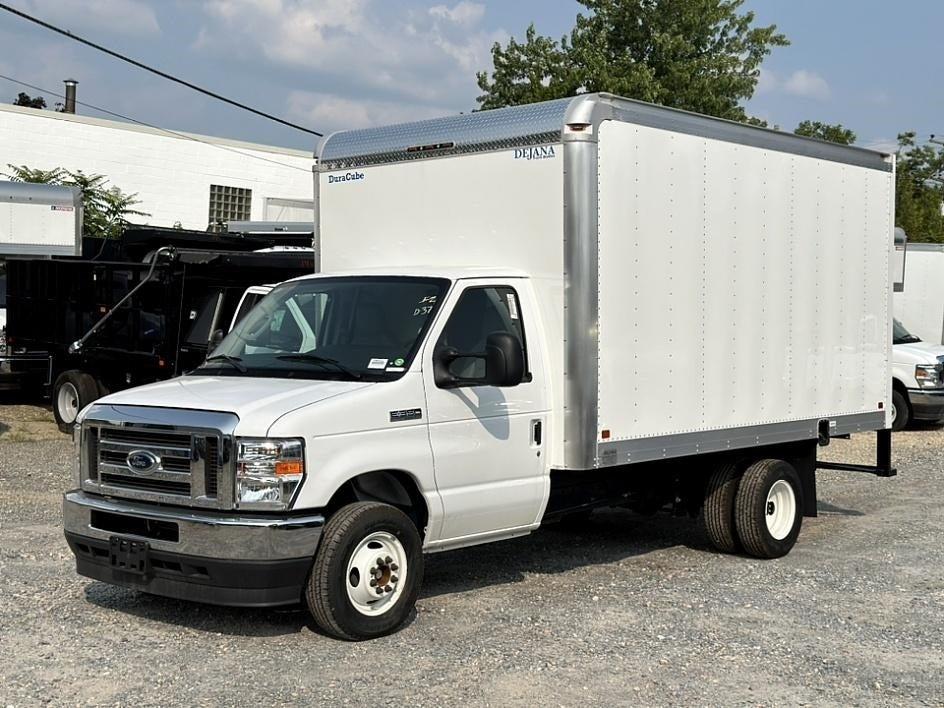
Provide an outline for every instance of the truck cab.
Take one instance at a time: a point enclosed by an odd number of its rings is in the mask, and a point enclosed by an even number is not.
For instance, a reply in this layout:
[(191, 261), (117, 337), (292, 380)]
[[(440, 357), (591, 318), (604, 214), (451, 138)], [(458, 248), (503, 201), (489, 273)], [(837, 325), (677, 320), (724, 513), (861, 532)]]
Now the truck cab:
[(901, 430), (914, 421), (933, 423), (944, 419), (944, 345), (925, 342), (911, 332), (896, 318), (893, 325), (892, 368), (893, 373), (892, 422), (893, 430)]

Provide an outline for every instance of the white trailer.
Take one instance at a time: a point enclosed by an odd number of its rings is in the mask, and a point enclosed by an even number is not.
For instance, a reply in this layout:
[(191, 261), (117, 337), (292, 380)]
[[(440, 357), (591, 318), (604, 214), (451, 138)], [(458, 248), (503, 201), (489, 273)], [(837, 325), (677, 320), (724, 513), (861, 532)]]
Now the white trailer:
[(911, 242), (907, 247), (907, 277), (903, 289), (894, 293), (894, 315), (915, 335), (932, 344), (944, 344), (944, 244)]
[[(233, 329), (204, 367), (180, 379), (108, 396), (81, 413), (79, 487), (64, 498), (65, 531), (83, 575), (160, 594), (226, 604), (280, 605), (303, 599), (324, 631), (351, 640), (395, 631), (413, 609), (425, 553), (519, 536), (547, 523), (612, 505), (703, 514), (708, 538), (718, 549), (772, 559), (790, 552), (805, 516), (816, 514), (815, 470), (829, 466), (890, 476), (889, 424), (894, 161), (890, 155), (825, 143), (599, 94), (411, 124), (335, 134), (323, 141), (318, 152), (316, 245), (322, 273), (278, 286)], [(880, 430), (876, 466), (817, 464), (816, 447), (836, 435)]]
[(0, 257), (9, 256), (46, 257), (79, 255), (81, 251), (82, 221), (83, 217), (80, 188), (53, 185), (0, 181)]

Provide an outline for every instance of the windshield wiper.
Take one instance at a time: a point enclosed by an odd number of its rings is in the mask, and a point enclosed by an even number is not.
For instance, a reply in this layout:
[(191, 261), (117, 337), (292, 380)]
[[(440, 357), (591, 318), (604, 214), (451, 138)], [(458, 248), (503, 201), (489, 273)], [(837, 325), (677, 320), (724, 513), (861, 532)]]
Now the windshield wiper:
[(242, 373), (246, 373), (248, 371), (247, 367), (243, 364), (242, 359), (238, 357), (226, 354), (217, 354), (207, 358), (204, 363), (206, 364), (217, 361), (226, 362)]
[(915, 343), (923, 341), (919, 337), (909, 334), (894, 340), (893, 344)]
[(363, 378), (361, 374), (348, 368), (336, 360), (311, 353), (296, 353), (275, 356), (277, 360), (294, 361), (331, 366), (354, 379), (359, 380)]

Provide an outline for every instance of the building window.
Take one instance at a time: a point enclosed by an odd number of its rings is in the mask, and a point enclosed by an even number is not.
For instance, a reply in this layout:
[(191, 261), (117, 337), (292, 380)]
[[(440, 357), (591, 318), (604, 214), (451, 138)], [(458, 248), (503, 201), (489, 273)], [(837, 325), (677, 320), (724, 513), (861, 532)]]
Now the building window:
[(209, 228), (215, 230), (225, 230), (225, 224), (231, 221), (248, 221), (251, 217), (252, 190), (243, 188), (218, 185), (210, 185), (209, 204)]

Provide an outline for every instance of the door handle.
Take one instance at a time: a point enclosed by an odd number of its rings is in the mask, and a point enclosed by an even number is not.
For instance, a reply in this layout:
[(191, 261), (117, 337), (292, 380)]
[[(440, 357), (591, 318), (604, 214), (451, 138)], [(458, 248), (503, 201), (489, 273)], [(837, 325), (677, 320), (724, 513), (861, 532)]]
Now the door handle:
[(538, 447), (542, 446), (543, 428), (543, 421), (540, 419), (533, 419), (531, 422), (531, 442), (533, 446)]

